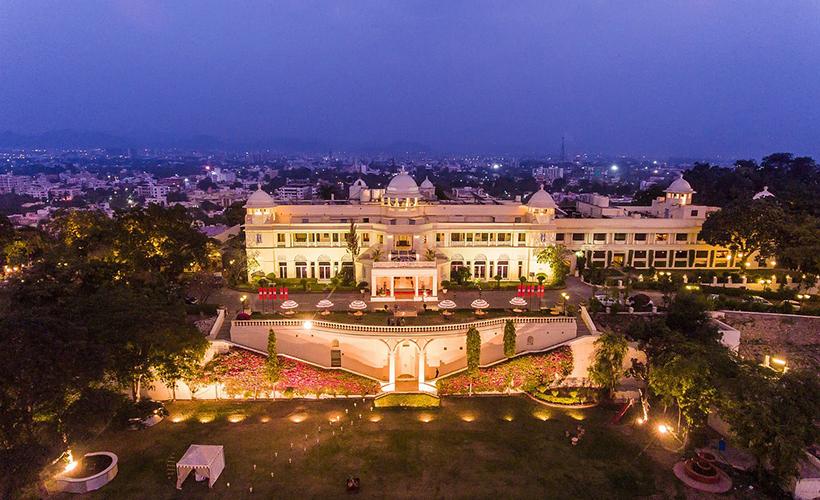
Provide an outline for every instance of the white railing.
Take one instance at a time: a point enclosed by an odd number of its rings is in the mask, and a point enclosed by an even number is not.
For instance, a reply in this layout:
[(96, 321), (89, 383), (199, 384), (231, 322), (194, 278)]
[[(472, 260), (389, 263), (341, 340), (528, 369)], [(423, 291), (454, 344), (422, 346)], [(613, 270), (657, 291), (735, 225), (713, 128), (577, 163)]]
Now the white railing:
[(597, 335), (598, 331), (588, 311), (585, 306), (580, 306), (580, 312), (579, 316), (585, 325), (592, 335)]
[(217, 311), (217, 317), (209, 332), (209, 339), (216, 339), (219, 332), (224, 323), (226, 312), (225, 308), (220, 307)]
[(373, 264), (373, 268), (436, 268), (436, 261), (375, 261)]
[[(349, 332), (379, 334), (393, 333), (398, 334), (422, 334), (452, 332), (460, 332), (471, 327), (483, 328), (503, 325), (508, 319), (518, 323), (555, 324), (570, 324), (575, 322), (575, 318), (570, 316), (561, 316), (557, 317), (503, 317), (472, 322), (437, 325), (395, 326), (366, 325), (313, 320), (311, 325), (315, 328), (323, 328)], [(232, 320), (232, 327), (302, 327), (306, 319), (269, 319), (267, 320)]]

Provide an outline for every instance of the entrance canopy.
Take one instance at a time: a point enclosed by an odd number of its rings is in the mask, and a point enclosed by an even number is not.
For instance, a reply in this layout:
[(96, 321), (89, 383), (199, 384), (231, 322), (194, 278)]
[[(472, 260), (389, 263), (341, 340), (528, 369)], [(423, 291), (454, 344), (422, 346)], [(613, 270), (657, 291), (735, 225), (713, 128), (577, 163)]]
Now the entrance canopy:
[(203, 445), (191, 444), (183, 456), (176, 464), (177, 476), (177, 489), (181, 489), (184, 481), (192, 471), (195, 473), (195, 480), (201, 481), (207, 478), (209, 487), (211, 489), (225, 467), (223, 445)]

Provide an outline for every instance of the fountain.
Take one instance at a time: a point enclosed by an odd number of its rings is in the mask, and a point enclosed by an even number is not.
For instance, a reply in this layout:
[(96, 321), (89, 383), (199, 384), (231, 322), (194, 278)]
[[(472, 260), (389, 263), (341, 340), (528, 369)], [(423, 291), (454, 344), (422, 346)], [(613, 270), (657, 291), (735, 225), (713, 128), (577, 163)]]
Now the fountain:
[(99, 489), (116, 477), (118, 470), (118, 457), (112, 452), (95, 452), (86, 454), (78, 461), (74, 461), (69, 450), (68, 455), (69, 461), (64, 470), (54, 478), (55, 482), (55, 490), (59, 492), (84, 493)]
[(678, 478), (688, 486), (696, 490), (713, 493), (723, 493), (732, 488), (732, 482), (728, 475), (715, 465), (717, 459), (716, 455), (708, 451), (698, 451), (695, 456), (679, 462), (673, 467), (673, 471)]

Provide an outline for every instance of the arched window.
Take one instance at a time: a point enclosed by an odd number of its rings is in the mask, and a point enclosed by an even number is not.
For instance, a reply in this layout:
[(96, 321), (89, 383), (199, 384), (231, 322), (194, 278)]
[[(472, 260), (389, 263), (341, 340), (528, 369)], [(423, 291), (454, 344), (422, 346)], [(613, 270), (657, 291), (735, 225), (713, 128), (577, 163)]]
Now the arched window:
[(528, 336), (526, 341), (526, 345), (530, 346), (534, 345), (534, 337), (532, 336)]

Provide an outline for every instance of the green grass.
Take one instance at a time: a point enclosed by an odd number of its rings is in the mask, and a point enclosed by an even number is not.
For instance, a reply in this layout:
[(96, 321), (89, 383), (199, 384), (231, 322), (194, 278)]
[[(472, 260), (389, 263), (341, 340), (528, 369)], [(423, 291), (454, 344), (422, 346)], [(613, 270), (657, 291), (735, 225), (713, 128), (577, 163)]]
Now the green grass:
[(419, 393), (410, 394), (394, 393), (389, 393), (375, 398), (374, 403), (376, 408), (402, 407), (423, 408), (431, 408), (440, 406), (440, 399), (434, 395)]
[[(119, 475), (112, 483), (87, 498), (203, 498), (208, 486), (188, 479), (179, 493), (174, 489), (174, 479), (167, 474), (166, 465), (179, 458), (191, 443), (225, 445), (226, 468), (208, 498), (247, 498), (251, 485), (257, 498), (345, 497), (344, 480), (351, 474), (362, 478), (362, 497), (449, 498), (631, 498), (669, 492), (657, 490), (656, 484), (671, 485), (671, 473), (638, 453), (650, 437), (642, 434), (629, 438), (605, 424), (614, 410), (560, 410), (543, 407), (523, 397), (444, 398), (439, 409), (371, 409), (373, 400), (248, 402), (180, 402), (169, 405), (171, 416), (153, 428), (140, 431), (111, 431), (75, 451), (109, 450), (119, 455)], [(570, 445), (563, 432), (574, 429), (581, 421), (588, 432), (577, 448)], [(340, 419), (331, 426), (329, 419)]]

